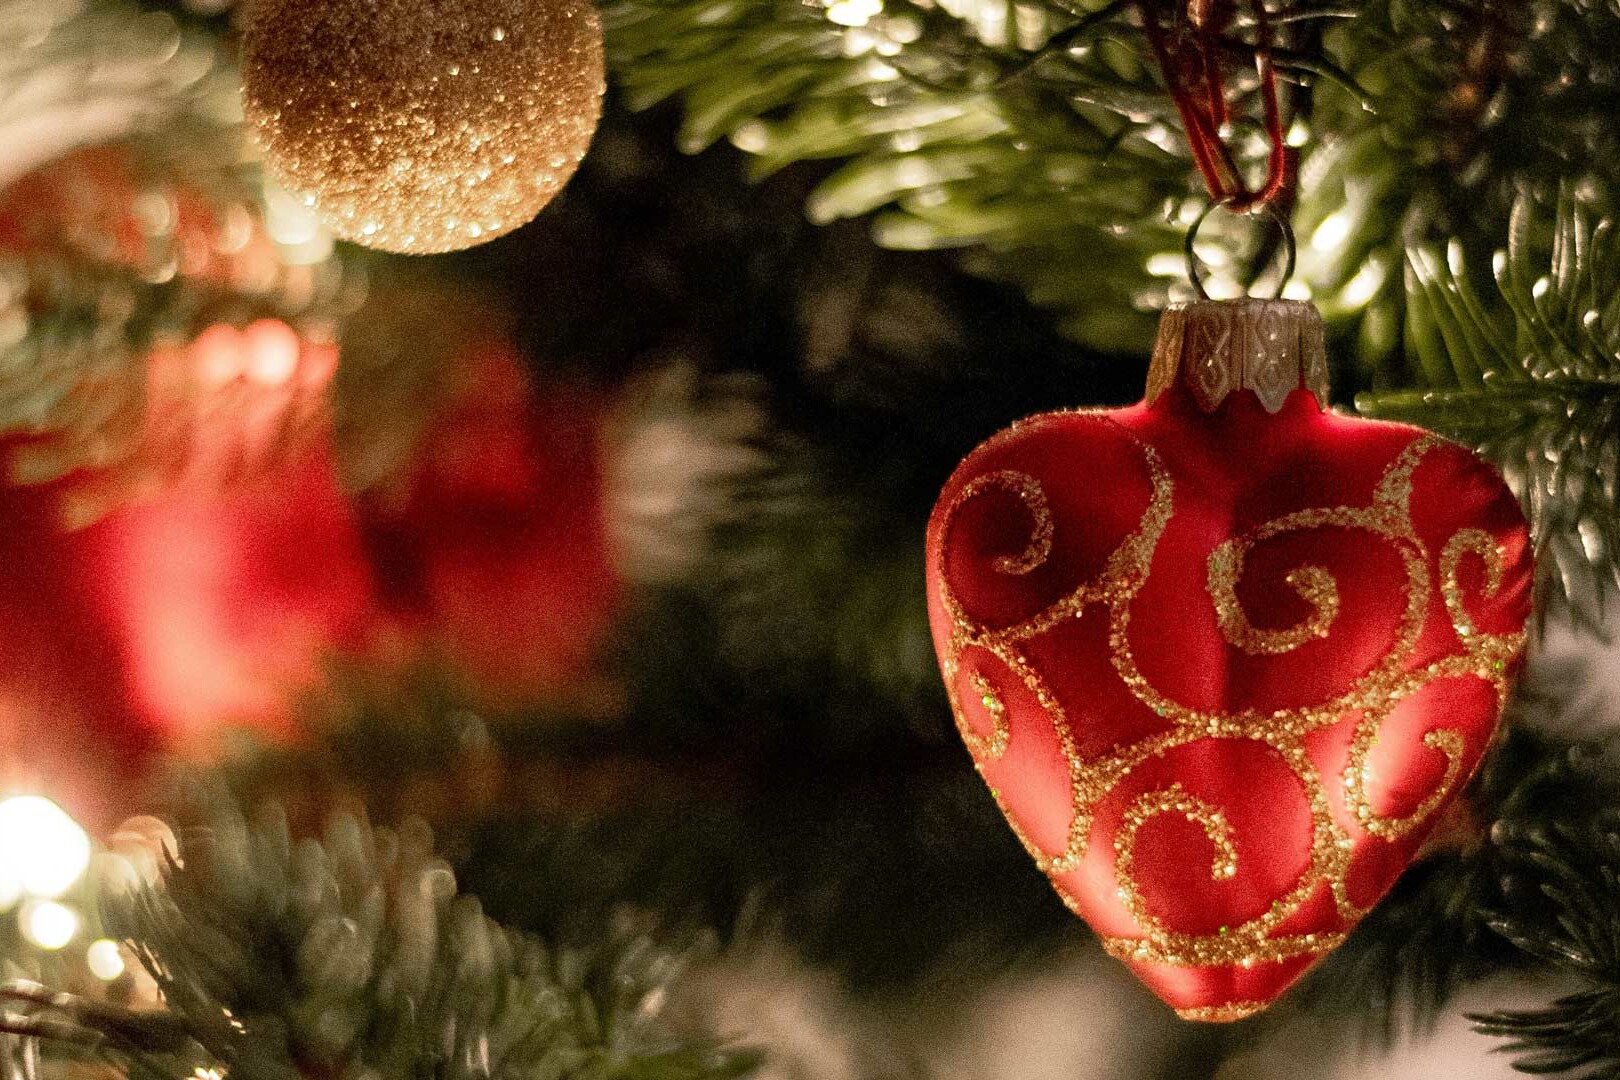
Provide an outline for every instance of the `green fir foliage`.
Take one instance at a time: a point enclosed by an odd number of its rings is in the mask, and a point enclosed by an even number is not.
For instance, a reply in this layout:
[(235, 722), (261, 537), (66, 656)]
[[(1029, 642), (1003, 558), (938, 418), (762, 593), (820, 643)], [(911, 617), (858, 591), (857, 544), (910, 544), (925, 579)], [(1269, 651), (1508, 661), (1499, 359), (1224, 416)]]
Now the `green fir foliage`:
[(1522, 887), (1544, 902), (1535, 920), (1498, 918), (1492, 925), (1517, 948), (1575, 983), (1575, 988), (1543, 1009), (1495, 1012), (1471, 1017), (1480, 1032), (1507, 1040), (1503, 1049), (1516, 1055), (1515, 1067), (1526, 1073), (1583, 1078), (1613, 1077), (1620, 1071), (1620, 923), (1614, 915), (1620, 908), (1620, 819), (1611, 812), (1594, 821), (1559, 822), (1519, 838), (1513, 866)]
[(555, 947), (492, 922), (473, 898), (459, 895), (451, 868), (434, 854), (430, 832), (419, 821), (397, 830), (375, 829), (348, 815), (332, 818), (323, 838), (293, 841), (280, 814), (267, 811), (250, 825), (224, 801), (213, 807), (207, 827), (184, 832), (178, 853), (165, 852), (161, 882), (145, 883), (136, 874), (104, 899), (108, 927), (128, 941), (160, 987), (168, 1012), (134, 1019), (116, 1009), (70, 1005), (81, 1031), (60, 1031), (70, 1045), (87, 1043), (150, 1080), (188, 1077), (209, 1069), (246, 1080), (292, 1080), (303, 1077), (571, 1080), (721, 1080), (748, 1072), (754, 1058), (707, 1039), (682, 1039), (664, 1028), (659, 1013), (684, 965), (681, 954), (659, 947), (630, 919), (586, 948)]
[(684, 107), (681, 145), (694, 152), (726, 137), (753, 156), (758, 177), (807, 159), (831, 159), (840, 163), (809, 196), (808, 213), (818, 223), (871, 213), (878, 243), (900, 249), (968, 248), (976, 268), (1021, 285), (1037, 304), (1057, 310), (1076, 337), (1121, 350), (1141, 344), (1146, 314), (1131, 315), (1147, 253), (1174, 248), (1177, 233), (1163, 219), (1166, 202), (1189, 194), (1189, 175), (1171, 101), (1162, 93), (1138, 32), (1125, 23), (1126, 5), (1075, 11), (1050, 0), (961, 6), (959, 14), (928, 2), (897, 0), (872, 12), (858, 0), (841, 0), (832, 7), (793, 0), (615, 0), (606, 7), (611, 61), (633, 107), (679, 96)]
[(1407, 260), (1407, 338), (1426, 387), (1366, 393), (1357, 403), (1368, 414), (1416, 422), (1474, 445), (1497, 463), (1523, 502), (1534, 527), (1543, 598), (1560, 597), (1574, 602), (1577, 610), (1594, 612), (1620, 581), (1620, 287), (1620, 252), (1610, 219), (1596, 220), (1582, 202), (1565, 194), (1548, 245), (1540, 238), (1529, 200), (1516, 204), (1506, 250), (1494, 257), (1497, 299), (1491, 300), (1471, 283), (1462, 249), (1455, 244), (1444, 255), (1430, 248), (1413, 249)]
[(1587, 0), (1516, 0), (1500, 4), (1473, 0), (1370, 0), (1355, 19), (1335, 25), (1325, 44), (1352, 72), (1364, 96), (1347, 95), (1327, 84), (1313, 101), (1294, 223), (1302, 240), (1300, 275), (1349, 348), (1342, 354), (1355, 360), (1354, 382), (1402, 383), (1411, 377), (1402, 352), (1405, 293), (1401, 269), (1406, 248), (1460, 240), (1468, 251), (1483, 251), (1501, 243), (1515, 201), (1527, 198), (1550, 212), (1562, 186), (1575, 187), (1588, 198), (1612, 207), (1620, 159), (1620, 130), (1613, 123), (1620, 101), (1620, 8)]

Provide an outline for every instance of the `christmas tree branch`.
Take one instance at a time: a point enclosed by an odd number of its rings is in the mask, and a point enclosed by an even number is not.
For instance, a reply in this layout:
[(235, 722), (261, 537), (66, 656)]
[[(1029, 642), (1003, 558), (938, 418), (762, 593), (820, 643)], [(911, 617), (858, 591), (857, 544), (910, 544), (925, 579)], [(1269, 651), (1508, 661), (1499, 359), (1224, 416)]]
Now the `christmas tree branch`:
[(1365, 87), (1376, 117), (1347, 95), (1320, 93), (1310, 123), (1294, 224), (1303, 241), (1299, 275), (1345, 339), (1355, 341), (1355, 384), (1409, 384), (1414, 374), (1402, 367), (1405, 292), (1400, 271), (1406, 249), (1458, 240), (1472, 252), (1503, 234), (1515, 200), (1528, 196), (1544, 208), (1554, 203), (1561, 183), (1572, 183), (1612, 208), (1619, 141), (1609, 119), (1620, 106), (1620, 73), (1605, 61), (1620, 47), (1620, 13), (1570, 0), (1537, 0), (1487, 5), (1464, 0), (1370, 0), (1359, 19), (1329, 32), (1327, 45)]
[[(1056, 2), (936, 6), (918, 2), (755, 0), (720, 7), (697, 0), (616, 0), (606, 8), (611, 62), (634, 107), (677, 96), (684, 103), (683, 147), (695, 151), (725, 137), (752, 155), (761, 177), (799, 160), (834, 159), (841, 163), (809, 196), (809, 214), (820, 222), (871, 214), (878, 243), (898, 249), (974, 248), (973, 269), (1020, 285), (1037, 304), (1058, 311), (1069, 333), (1096, 346), (1129, 349), (1150, 335), (1144, 288), (1160, 299), (1145, 268), (1151, 254), (1175, 250), (1178, 228), (1165, 219), (1165, 205), (1192, 194), (1192, 170), (1174, 106), (1133, 22), (1138, 5), (1113, 4), (1075, 11)], [(1284, 8), (1284, 31), (1337, 12)], [(1288, 62), (1302, 73), (1321, 59), (1300, 51)], [(1251, 159), (1264, 153), (1252, 139), (1239, 148)]]
[(1604, 599), (1620, 582), (1620, 295), (1620, 253), (1610, 220), (1594, 222), (1585, 207), (1565, 194), (1548, 245), (1540, 243), (1533, 212), (1527, 199), (1515, 205), (1507, 249), (1495, 256), (1495, 276), (1501, 303), (1489, 304), (1470, 283), (1462, 250), (1454, 245), (1445, 258), (1427, 247), (1413, 250), (1408, 257), (1408, 342), (1427, 383), (1426, 388), (1365, 393), (1357, 401), (1364, 412), (1419, 423), (1475, 445), (1498, 464), (1523, 502), (1532, 523), (1541, 570), (1540, 592), (1575, 602), (1575, 609), (1595, 617)]
[[(270, 316), (298, 325), (329, 323), (349, 313), (359, 280), (351, 262), (331, 257), (331, 244), (305, 209), (267, 188), (246, 159), (237, 110), (238, 80), (223, 44), (209, 28), (123, 0), (88, 3), (0, 1), (0, 40), (17, 44), (0, 56), (0, 434), (10, 440), (0, 471), (11, 484), (49, 483), (73, 472), (106, 480), (105, 491), (79, 498), (63, 515), (78, 525), (108, 509), (120, 492), (113, 473), (138, 457), (142, 438), (164, 426), (157, 387), (176, 380), (154, 375), (160, 350), (181, 350), (212, 325), (239, 326)], [(161, 464), (183, 472), (187, 455), (175, 451)]]
[[(633, 107), (675, 97), (684, 103), (683, 147), (695, 151), (725, 137), (754, 156), (757, 175), (813, 158), (840, 162), (809, 197), (809, 213), (818, 222), (871, 214), (874, 236), (887, 248), (964, 248), (969, 269), (1020, 286), (1035, 304), (1055, 311), (1065, 332), (1092, 346), (1126, 352), (1151, 336), (1150, 320), (1178, 277), (1176, 205), (1194, 194), (1191, 161), (1174, 107), (1135, 26), (1142, 5), (1001, 4), (759, 0), (718, 7), (698, 0), (617, 0), (608, 6), (610, 58)], [(1308, 240), (1301, 275), (1330, 318), (1359, 320), (1357, 381), (1384, 370), (1399, 350), (1401, 245), (1497, 232), (1515, 190), (1543, 191), (1562, 174), (1608, 190), (1616, 157), (1605, 120), (1620, 102), (1620, 86), (1606, 62), (1620, 36), (1620, 19), (1569, 0), (1541, 0), (1498, 11), (1458, 2), (1369, 1), (1350, 5), (1281, 4), (1270, 18), (1282, 35), (1272, 53), (1283, 76), (1340, 93), (1295, 95), (1293, 141), (1303, 156), (1297, 225)], [(1262, 141), (1240, 127), (1237, 150), (1251, 166), (1263, 155)], [(1223, 38), (1234, 70), (1248, 66), (1252, 44)], [(1259, 255), (1228, 236), (1245, 264)], [(1579, 77), (1550, 83), (1548, 73), (1571, 70)], [(1240, 264), (1230, 272), (1234, 289), (1248, 276)]]
[(1620, 962), (1620, 822), (1620, 818), (1612, 811), (1592, 821), (1561, 822), (1545, 829), (1512, 837), (1510, 871), (1522, 879), (1520, 887), (1534, 892), (1544, 903), (1533, 920), (1499, 915), (1491, 925), (1515, 947), (1575, 982), (1578, 987), (1539, 1010), (1505, 1011), (1470, 1016), (1479, 1032), (1508, 1040), (1503, 1049), (1520, 1055), (1513, 1064), (1521, 1071), (1534, 1074), (1564, 1074), (1583, 1077), (1613, 1076), (1620, 1067)]
[(163, 850), (160, 882), (144, 879), (158, 862), (150, 849), (125, 860), (129, 878), (104, 899), (106, 922), (133, 949), (160, 988), (167, 1011), (143, 1015), (14, 983), (3, 996), (29, 1008), (1, 1013), (0, 1029), (15, 1037), (91, 1050), (134, 1074), (168, 1079), (224, 1073), (252, 1080), (304, 1076), (569, 1077), (701, 1080), (741, 1075), (754, 1059), (710, 1040), (679, 1038), (660, 1022), (661, 1007), (683, 966), (680, 954), (659, 947), (632, 922), (590, 948), (554, 947), (492, 923), (473, 899), (458, 895), (451, 869), (434, 855), (425, 825), (376, 830), (352, 818), (335, 818), (322, 840), (293, 841), (279, 816), (269, 812), (250, 825), (228, 808), (215, 810), (208, 828), (184, 833), (177, 852)]

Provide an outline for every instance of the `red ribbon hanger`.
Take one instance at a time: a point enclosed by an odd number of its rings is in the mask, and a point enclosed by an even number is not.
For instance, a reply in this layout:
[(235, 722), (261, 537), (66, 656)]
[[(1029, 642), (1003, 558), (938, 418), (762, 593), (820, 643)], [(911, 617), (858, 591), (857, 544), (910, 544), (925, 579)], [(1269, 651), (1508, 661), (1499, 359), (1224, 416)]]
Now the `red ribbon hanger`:
[[(1291, 189), (1294, 176), (1292, 147), (1287, 146), (1272, 54), (1272, 30), (1263, 0), (1177, 0), (1173, 6), (1161, 0), (1142, 0), (1144, 26), (1185, 127), (1192, 155), (1209, 191), (1212, 202), (1238, 213), (1253, 211), (1281, 201)], [(1224, 140), (1230, 118), (1221, 57), (1233, 42), (1227, 33), (1237, 15), (1239, 3), (1246, 3), (1257, 33), (1253, 50), (1270, 150), (1265, 181), (1257, 190), (1249, 188)], [(1176, 8), (1166, 19), (1164, 9), (1171, 6)]]

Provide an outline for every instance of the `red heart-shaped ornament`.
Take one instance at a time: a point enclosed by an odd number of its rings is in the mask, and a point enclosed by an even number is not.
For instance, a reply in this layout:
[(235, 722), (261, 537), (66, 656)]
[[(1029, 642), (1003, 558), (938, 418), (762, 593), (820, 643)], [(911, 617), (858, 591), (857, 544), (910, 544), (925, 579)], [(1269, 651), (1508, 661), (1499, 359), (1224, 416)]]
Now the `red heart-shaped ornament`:
[(1326, 378), (1319, 317), (1310, 305), (1280, 300), (1197, 303), (1166, 313), (1144, 403), (1112, 411), (1048, 413), (1016, 424), (972, 452), (947, 484), (928, 528), (928, 592), (934, 638), (959, 731), (1013, 829), (1065, 901), (1148, 986), (1187, 1019), (1231, 1020), (1264, 1008), (1340, 941), (1393, 884), (1488, 748), (1524, 645), (1532, 581), (1530, 542), (1517, 502), (1494, 471), (1466, 450), (1415, 428), (1324, 413)]

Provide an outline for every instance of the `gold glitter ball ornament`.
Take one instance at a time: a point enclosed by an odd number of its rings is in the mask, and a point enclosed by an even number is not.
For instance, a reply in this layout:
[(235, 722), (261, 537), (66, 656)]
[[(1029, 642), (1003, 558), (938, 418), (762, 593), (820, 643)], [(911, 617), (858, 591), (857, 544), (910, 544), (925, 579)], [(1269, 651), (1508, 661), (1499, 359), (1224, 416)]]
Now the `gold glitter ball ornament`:
[(255, 0), (247, 20), (243, 57), (245, 110), (274, 178), (309, 204), (338, 236), (367, 246), (399, 253), (435, 253), (467, 248), (504, 234), (531, 220), (569, 179), (584, 156), (600, 117), (604, 70), (601, 22), (589, 0)]

